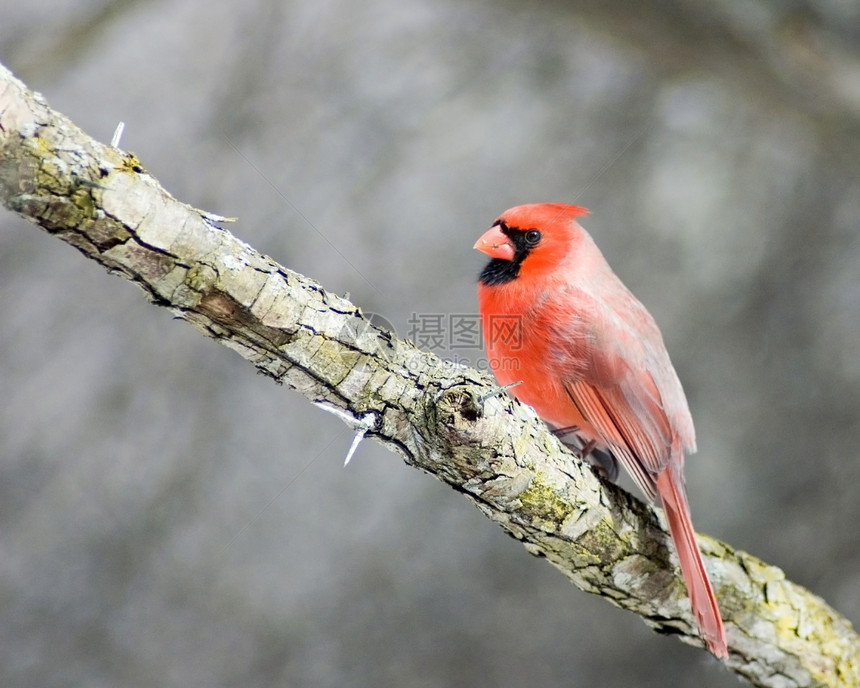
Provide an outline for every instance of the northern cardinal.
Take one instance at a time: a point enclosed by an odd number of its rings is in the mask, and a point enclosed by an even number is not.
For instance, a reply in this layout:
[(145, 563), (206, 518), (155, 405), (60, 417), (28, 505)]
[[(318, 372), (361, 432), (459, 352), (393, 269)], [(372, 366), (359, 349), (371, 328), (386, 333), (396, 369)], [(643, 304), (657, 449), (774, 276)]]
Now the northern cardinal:
[(544, 421), (561, 432), (572, 430), (578, 437), (583, 454), (598, 453), (611, 474), (616, 457), (650, 501), (660, 498), (698, 626), (710, 651), (719, 658), (727, 657), (726, 638), (717, 602), (697, 545), (684, 485), (683, 468), (685, 453), (696, 451), (694, 427), (685, 396), (654, 319), (616, 276), (593, 241), (576, 219), (589, 211), (581, 207), (554, 203), (517, 206), (503, 213), (473, 246), (492, 258), (479, 277), (478, 298), (488, 360), (500, 386), (513, 385), (510, 390), (517, 399), (531, 406)]

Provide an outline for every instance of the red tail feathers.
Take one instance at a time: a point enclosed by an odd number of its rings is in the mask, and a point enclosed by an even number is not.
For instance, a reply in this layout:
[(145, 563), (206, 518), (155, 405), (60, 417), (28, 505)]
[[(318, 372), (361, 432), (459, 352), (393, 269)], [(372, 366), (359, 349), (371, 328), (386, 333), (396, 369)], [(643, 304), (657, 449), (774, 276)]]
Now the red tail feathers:
[(668, 522), (670, 532), (680, 563), (681, 570), (691, 602), (692, 609), (698, 625), (711, 653), (720, 659), (728, 656), (725, 634), (717, 602), (696, 541), (685, 491), (679, 472), (671, 462), (657, 479), (657, 487)]

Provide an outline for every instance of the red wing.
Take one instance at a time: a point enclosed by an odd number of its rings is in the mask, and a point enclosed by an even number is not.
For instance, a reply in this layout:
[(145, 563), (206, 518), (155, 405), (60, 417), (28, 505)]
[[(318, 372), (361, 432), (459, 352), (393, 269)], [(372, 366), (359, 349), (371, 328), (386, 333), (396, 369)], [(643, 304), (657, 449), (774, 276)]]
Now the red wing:
[(661, 453), (655, 446), (618, 395), (609, 390), (597, 388), (581, 380), (565, 384), (568, 394), (582, 416), (601, 435), (599, 439), (601, 446), (606, 446), (621, 463), (645, 495), (652, 501), (656, 498), (656, 475), (665, 465), (669, 457), (668, 445)]
[[(621, 313), (610, 304), (580, 289), (569, 287), (559, 293), (555, 341), (565, 341), (564, 355), (558, 358), (567, 361), (564, 384), (569, 397), (583, 417), (596, 431), (598, 442), (605, 445), (621, 462), (642, 490), (652, 499), (656, 496), (656, 478), (672, 457), (673, 445), (694, 449), (695, 441), (692, 423), (681, 386), (673, 369), (656, 324), (641, 304), (625, 290), (624, 309)], [(560, 317), (562, 302), (570, 308), (570, 302), (575, 302), (579, 331), (568, 325), (565, 317)], [(583, 341), (582, 322), (588, 323)]]

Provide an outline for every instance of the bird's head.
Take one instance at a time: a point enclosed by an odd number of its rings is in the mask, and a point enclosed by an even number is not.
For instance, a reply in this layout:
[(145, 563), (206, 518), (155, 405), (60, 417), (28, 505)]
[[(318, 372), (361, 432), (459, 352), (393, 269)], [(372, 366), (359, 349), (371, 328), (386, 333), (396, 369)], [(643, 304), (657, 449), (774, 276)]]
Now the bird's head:
[(506, 283), (518, 278), (545, 275), (557, 267), (576, 246), (578, 240), (584, 232), (575, 220), (589, 212), (583, 207), (556, 203), (541, 203), (518, 206), (505, 211), (477, 241), (473, 247), (490, 256), (491, 260), (480, 275), (480, 282), (487, 287)]

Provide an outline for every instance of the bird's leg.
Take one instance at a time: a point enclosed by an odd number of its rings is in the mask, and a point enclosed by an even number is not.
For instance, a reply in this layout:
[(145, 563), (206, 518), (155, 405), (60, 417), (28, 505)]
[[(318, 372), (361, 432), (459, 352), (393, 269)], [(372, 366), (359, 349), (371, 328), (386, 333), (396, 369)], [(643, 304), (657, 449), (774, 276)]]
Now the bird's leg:
[(570, 443), (564, 442), (563, 438), (570, 434), (574, 434), (577, 440), (581, 442), (581, 438), (576, 434), (580, 427), (573, 425), (552, 429), (553, 434), (562, 441), (562, 443), (578, 452), (581, 459), (586, 460), (595, 448), (597, 443), (595, 439), (584, 444), (581, 448)]
[[(619, 473), (617, 461), (611, 452), (602, 450), (596, 448), (597, 441), (593, 439), (582, 444), (583, 439), (575, 433), (579, 430), (578, 425), (552, 429), (552, 432), (570, 449), (579, 455), (580, 459), (587, 462), (600, 476), (612, 482), (616, 481)], [(577, 442), (568, 442), (564, 438), (573, 433)]]
[(580, 455), (583, 460), (587, 459), (592, 453), (595, 448), (597, 444), (596, 440), (592, 440), (587, 442), (580, 452)]
[(617, 480), (619, 472), (617, 459), (609, 452), (592, 447), (589, 456), (589, 463), (597, 472), (601, 477), (605, 478), (614, 483)]

